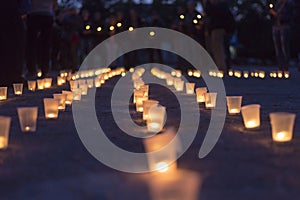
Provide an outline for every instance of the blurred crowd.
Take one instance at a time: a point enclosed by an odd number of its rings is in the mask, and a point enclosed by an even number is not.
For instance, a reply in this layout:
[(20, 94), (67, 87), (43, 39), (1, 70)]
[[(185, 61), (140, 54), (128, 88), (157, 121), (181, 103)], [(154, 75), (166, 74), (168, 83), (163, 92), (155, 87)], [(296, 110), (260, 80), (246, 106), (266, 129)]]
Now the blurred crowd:
[[(12, 66), (14, 72), (9, 71), (0, 76), (0, 80), (7, 80), (19, 78), (25, 71), (26, 77), (35, 77), (39, 68), (45, 77), (50, 70), (59, 70), (68, 69), (75, 72), (92, 49), (109, 37), (113, 35), (127, 30), (132, 31), (136, 28), (149, 26), (170, 28), (181, 32), (189, 36), (199, 42), (210, 54), (220, 70), (227, 70), (232, 64), (229, 48), (230, 41), (236, 27), (234, 18), (225, 0), (203, 0), (203, 12), (201, 13), (196, 10), (196, 3), (191, 0), (187, 2), (185, 6), (180, 6), (173, 9), (176, 17), (167, 23), (156, 10), (152, 10), (147, 16), (140, 17), (142, 12), (133, 7), (128, 10), (118, 10), (105, 16), (102, 12), (98, 11), (91, 12), (84, 8), (79, 11), (77, 7), (71, 6), (61, 9), (55, 0), (13, 0), (6, 4), (4, 10), (1, 14), (5, 16), (1, 22), (6, 29), (1, 36), (2, 45), (6, 43), (1, 50), (6, 58), (0, 62), (1, 66)], [(156, 58), (161, 64), (163, 61), (162, 51), (157, 49), (148, 49), (149, 62), (154, 62)], [(125, 56), (119, 64), (127, 68), (134, 66), (137, 55), (133, 55), (129, 56)], [(102, 56), (107, 57), (117, 53), (118, 47), (110, 46)], [(276, 17), (278, 10), (274, 11), (273, 16)], [(282, 62), (286, 62), (285, 58)]]

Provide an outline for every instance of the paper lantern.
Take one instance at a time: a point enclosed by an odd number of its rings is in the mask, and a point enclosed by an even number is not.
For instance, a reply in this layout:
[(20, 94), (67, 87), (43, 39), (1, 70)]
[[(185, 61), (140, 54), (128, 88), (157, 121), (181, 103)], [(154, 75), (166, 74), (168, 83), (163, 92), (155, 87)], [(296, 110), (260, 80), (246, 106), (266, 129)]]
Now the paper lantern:
[(0, 149), (6, 149), (8, 145), (9, 134), (11, 119), (12, 118), (8, 117), (0, 116)]
[(44, 78), (44, 88), (51, 88), (52, 84), (52, 78)]
[(247, 71), (243, 71), (243, 74), (244, 78), (247, 78), (245, 79), (249, 78), (249, 72)]
[(217, 93), (205, 93), (205, 107), (209, 109), (214, 108), (216, 107)]
[(82, 93), (80, 88), (75, 88), (77, 89), (73, 89), (72, 94), (73, 92), (73, 100), (76, 101), (80, 101), (81, 99), (81, 93)]
[(166, 132), (147, 138), (143, 140), (144, 146), (147, 153), (148, 163), (150, 171), (154, 171), (163, 173), (169, 171), (172, 166), (172, 170), (176, 170), (177, 166), (176, 165), (176, 155), (177, 151), (176, 147), (180, 146), (179, 145), (178, 142), (180, 142), (175, 139), (175, 135), (173, 131), (166, 131)]
[(272, 137), (275, 142), (287, 142), (291, 141), (293, 136), (293, 132), (294, 124), (296, 116), (295, 114), (282, 112), (279, 112), (275, 113), (270, 113), (270, 121), (272, 129)]
[(172, 86), (174, 84), (174, 80), (172, 76), (170, 76), (170, 75), (166, 77), (166, 83), (168, 86)]
[(29, 81), (31, 80), (27, 81), (28, 89), (28, 90), (33, 91), (37, 90), (36, 89), (36, 81), (35, 80), (33, 81)]
[(67, 91), (63, 90), (62, 93), (62, 94), (66, 94), (67, 95), (66, 99), (66, 103), (65, 101), (66, 105), (71, 105), (73, 100), (73, 93), (71, 91)]
[(179, 78), (176, 78), (174, 81), (174, 86), (176, 91), (183, 91), (184, 87), (184, 81)]
[(87, 82), (88, 88), (93, 88), (94, 86), (94, 79), (87, 79)]
[(243, 119), (245, 127), (248, 129), (252, 129), (257, 128), (260, 126), (260, 105), (258, 104), (253, 104), (251, 105), (243, 106), (241, 109)]
[(81, 90), (81, 95), (87, 95), (88, 91), (88, 85), (86, 84), (82, 84), (79, 86)]
[(158, 132), (162, 130), (165, 122), (166, 116), (166, 108), (162, 106), (158, 105), (153, 105), (155, 106), (150, 107), (148, 117), (147, 124), (147, 128), (149, 132)]
[(193, 76), (199, 78), (201, 77), (201, 71), (197, 70), (194, 70), (193, 72)]
[(37, 125), (38, 107), (21, 107), (17, 108), (17, 109), (20, 126), (22, 132), (35, 132), (36, 130)]
[(44, 79), (38, 79), (37, 82), (37, 86), (38, 90), (43, 90), (44, 88)]
[(236, 114), (240, 113), (242, 101), (242, 96), (228, 96), (226, 97), (227, 103), (228, 113), (231, 114)]
[(144, 101), (148, 100), (148, 96), (141, 95), (137, 95), (136, 98), (136, 111), (139, 112), (143, 112), (143, 101)]
[(147, 101), (143, 101), (143, 120), (148, 120), (149, 116), (149, 111), (152, 106), (154, 106), (158, 105), (159, 102), (155, 100), (145, 100)]
[(201, 87), (196, 89), (197, 102), (200, 103), (205, 102), (205, 95), (207, 92), (207, 88), (205, 87)]
[(143, 93), (143, 97), (144, 96), (148, 97), (149, 95), (149, 85), (142, 85), (140, 88), (140, 89)]
[(186, 83), (186, 94), (194, 94), (195, 83)]
[(23, 84), (21, 83), (15, 83), (14, 85), (13, 83), (14, 93), (16, 95), (22, 95), (23, 89)]
[(67, 94), (53, 94), (54, 99), (58, 100), (58, 109), (61, 110), (65, 110), (66, 100), (67, 98)]
[(65, 81), (64, 77), (58, 76), (57, 79), (57, 84), (58, 86), (62, 86), (65, 82)]
[(0, 87), (0, 100), (6, 100), (7, 98), (7, 87)]
[(59, 100), (51, 98), (44, 98), (44, 106), (45, 118), (48, 119), (53, 119), (58, 118), (58, 112)]

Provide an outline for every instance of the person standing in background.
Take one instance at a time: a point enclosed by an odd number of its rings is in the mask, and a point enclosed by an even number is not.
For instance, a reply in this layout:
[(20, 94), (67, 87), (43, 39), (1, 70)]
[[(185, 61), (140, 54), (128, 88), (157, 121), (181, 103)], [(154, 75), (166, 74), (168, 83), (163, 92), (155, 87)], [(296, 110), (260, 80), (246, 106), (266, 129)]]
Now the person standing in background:
[(10, 86), (12, 83), (23, 82), (22, 73), (22, 55), (24, 43), (24, 37), (25, 31), (21, 16), (25, 13), (20, 13), (20, 2), (16, 0), (10, 0), (2, 4), (2, 9), (0, 13), (0, 26), (4, 28), (0, 31), (0, 56), (1, 54), (0, 61), (0, 67), (1, 71), (0, 76), (0, 86)]
[(212, 56), (219, 70), (225, 71), (226, 69), (226, 65), (225, 44), (225, 40), (227, 33), (232, 32), (230, 31), (232, 24), (232, 16), (228, 6), (226, 2), (222, 0), (209, 0), (205, 5), (206, 16), (209, 20), (208, 25), (207, 23), (208, 29), (208, 31), (210, 35), (210, 48)]
[(49, 72), (50, 51), (52, 28), (53, 24), (54, 10), (58, 9), (57, 0), (31, 0), (29, 6), (30, 4), (29, 11), (27, 17), (27, 62), (28, 76), (36, 76), (36, 65), (38, 64), (42, 71), (43, 77)]
[(272, 32), (274, 45), (277, 59), (278, 60), (279, 70), (286, 71), (288, 71), (290, 55), (290, 29), (294, 16), (294, 2), (291, 0), (279, 0), (278, 4), (274, 7), (276, 8), (270, 10), (270, 12), (274, 19), (274, 23)]

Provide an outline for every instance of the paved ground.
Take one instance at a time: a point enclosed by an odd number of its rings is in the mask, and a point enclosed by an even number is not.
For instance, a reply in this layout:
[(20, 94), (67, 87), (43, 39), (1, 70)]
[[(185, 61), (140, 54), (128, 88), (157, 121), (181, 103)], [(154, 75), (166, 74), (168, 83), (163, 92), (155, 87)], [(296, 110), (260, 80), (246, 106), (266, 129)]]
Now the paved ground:
[[(226, 89), (228, 95), (243, 95), (243, 104), (258, 103), (262, 105), (262, 127), (256, 131), (244, 130), (241, 115), (227, 116), (225, 126), (220, 139), (211, 153), (205, 158), (200, 160), (197, 155), (210, 119), (210, 112), (201, 106), (201, 121), (197, 137), (190, 148), (178, 161), (178, 167), (185, 171), (186, 180), (179, 184), (182, 188), (192, 183), (189, 177), (196, 177), (192, 172), (199, 175), (201, 184), (197, 187), (198, 198), (202, 200), (224, 200), (241, 199), (245, 200), (264, 199), (300, 199), (300, 125), (299, 121), (300, 111), (300, 73), (292, 68), (290, 80), (283, 80), (267, 78), (263, 80), (251, 78), (247, 80), (228, 77), (224, 78)], [(5, 151), (0, 152), (0, 199), (106, 199), (110, 200), (127, 199), (150, 199), (153, 191), (150, 187), (151, 180), (156, 180), (149, 174), (138, 175), (118, 172), (107, 167), (99, 162), (90, 155), (82, 144), (76, 132), (70, 106), (65, 112), (61, 112), (58, 120), (45, 120), (43, 116), (43, 108), (42, 99), (67, 88), (67, 85), (33, 93), (28, 91), (21, 97), (14, 97), (11, 89), (9, 93), (9, 100), (0, 103), (0, 115), (12, 116), (12, 122), (9, 148)], [(141, 140), (133, 139), (124, 135), (115, 125), (111, 125), (112, 118), (108, 104), (113, 86), (118, 78), (113, 78), (97, 91), (97, 113), (100, 123), (106, 125), (108, 131), (107, 136), (115, 143), (123, 148), (142, 153), (143, 147)], [(297, 114), (294, 140), (287, 144), (276, 144), (271, 141), (271, 132), (268, 114), (275, 111), (293, 112)], [(16, 110), (17, 106), (29, 106), (38, 104), (39, 108), (38, 129), (36, 133), (23, 134), (20, 130)], [(150, 87), (150, 98), (158, 99), (166, 106), (170, 113), (167, 125), (177, 126), (179, 109), (170, 90), (159, 87)], [(198, 79), (190, 79), (196, 82), (198, 87), (204, 85), (203, 81)], [(133, 120), (139, 121), (140, 115), (132, 113)], [(158, 185), (154, 181), (154, 186), (159, 189)], [(132, 104), (129, 109), (133, 109)]]

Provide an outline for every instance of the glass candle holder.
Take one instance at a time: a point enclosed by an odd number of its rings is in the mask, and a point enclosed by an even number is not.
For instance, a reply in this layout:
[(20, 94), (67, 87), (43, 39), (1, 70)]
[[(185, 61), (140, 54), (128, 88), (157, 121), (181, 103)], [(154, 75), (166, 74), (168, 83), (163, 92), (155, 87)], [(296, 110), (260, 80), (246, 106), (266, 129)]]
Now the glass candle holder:
[(242, 101), (242, 96), (228, 96), (226, 97), (227, 103), (228, 113), (231, 114), (236, 114), (240, 113)]
[(186, 94), (194, 94), (195, 83), (186, 83)]
[(13, 83), (14, 93), (16, 95), (22, 95), (23, 89), (23, 84), (21, 83), (15, 83), (14, 85)]
[(44, 78), (44, 88), (51, 88), (52, 84), (52, 78)]
[(7, 87), (0, 87), (0, 102), (2, 100), (6, 100), (7, 98)]
[(36, 130), (37, 125), (38, 107), (19, 107), (18, 109), (17, 107), (18, 116), (21, 129), (22, 132), (35, 132)]
[(11, 118), (9, 117), (0, 116), (0, 149), (6, 149), (8, 145), (9, 133), (10, 126), (11, 120)]
[(148, 163), (150, 171), (154, 171), (161, 172), (161, 173), (169, 171), (171, 166), (175, 169), (177, 168), (176, 163), (176, 155), (177, 151), (176, 148), (178, 145), (178, 141), (176, 141), (174, 132), (170, 131), (166, 131), (166, 132), (147, 138), (143, 140), (144, 146), (147, 153)]
[(294, 124), (296, 116), (295, 114), (282, 112), (278, 112), (276, 113), (270, 113), (270, 121), (272, 129), (272, 135), (273, 141), (278, 142), (287, 142), (291, 141), (293, 136), (293, 132)]
[(58, 118), (58, 109), (59, 103), (57, 99), (49, 98), (44, 98), (44, 106), (45, 118), (48, 119), (53, 119)]
[(80, 101), (81, 99), (81, 93), (82, 93), (80, 88), (77, 88), (72, 91), (73, 93), (73, 100), (76, 101)]
[(148, 120), (149, 116), (148, 118), (149, 114), (149, 111), (152, 106), (158, 105), (159, 102), (155, 100), (145, 100), (147, 101), (143, 101), (143, 120)]
[(243, 106), (241, 109), (243, 119), (245, 127), (248, 129), (252, 129), (257, 128), (260, 126), (260, 105), (258, 104), (253, 104), (251, 105)]
[(217, 93), (205, 93), (205, 107), (209, 109), (214, 108), (216, 107)]
[(158, 132), (162, 130), (165, 122), (166, 116), (166, 108), (162, 106), (158, 105), (153, 105), (155, 106), (150, 107), (148, 116), (147, 125), (147, 130), (150, 132)]
[(33, 81), (29, 81), (31, 80), (27, 81), (28, 89), (28, 90), (33, 91), (37, 90), (36, 89), (36, 81), (35, 80)]
[(73, 100), (73, 92), (69, 91), (66, 91), (64, 90), (63, 89), (62, 94), (66, 94), (67, 95), (66, 100), (66, 105), (71, 105)]
[(66, 101), (67, 95), (65, 94), (53, 94), (54, 99), (58, 100), (58, 110), (65, 110)]
[(37, 86), (38, 90), (43, 90), (44, 88), (44, 79), (38, 79), (37, 82)]
[(202, 103), (205, 102), (205, 95), (207, 92), (207, 88), (205, 87), (199, 87), (201, 88), (197, 88), (196, 91), (196, 98), (198, 103)]

